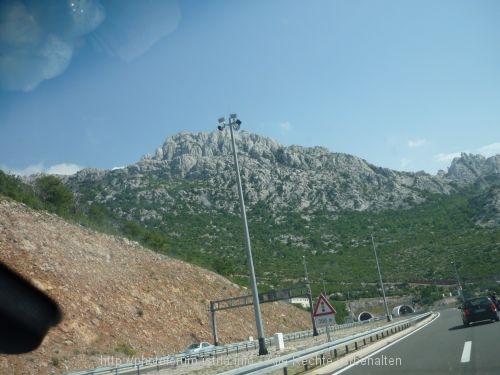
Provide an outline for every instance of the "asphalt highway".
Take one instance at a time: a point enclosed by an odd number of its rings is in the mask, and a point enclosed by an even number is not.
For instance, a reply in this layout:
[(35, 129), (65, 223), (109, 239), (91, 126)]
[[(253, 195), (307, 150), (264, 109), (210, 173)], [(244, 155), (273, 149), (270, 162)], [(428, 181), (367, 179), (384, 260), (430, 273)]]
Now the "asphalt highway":
[(475, 323), (468, 327), (463, 327), (459, 309), (448, 309), (440, 312), (439, 317), (429, 324), (415, 331), (411, 334), (373, 353), (369, 356), (351, 361), (350, 365), (331, 374), (354, 375), (423, 374), (454, 374), (466, 375), (473, 374), (496, 375), (500, 374), (500, 323), (496, 322)]

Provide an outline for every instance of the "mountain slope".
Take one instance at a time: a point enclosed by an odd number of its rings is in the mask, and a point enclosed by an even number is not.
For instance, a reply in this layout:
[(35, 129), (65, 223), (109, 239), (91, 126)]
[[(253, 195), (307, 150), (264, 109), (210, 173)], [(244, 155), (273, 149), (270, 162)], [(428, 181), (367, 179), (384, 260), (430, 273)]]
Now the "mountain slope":
[[(242, 131), (236, 138), (257, 276), (261, 289), (285, 287), (303, 278), (302, 255), (313, 265), (312, 278), (318, 280), (321, 274), (337, 289), (344, 283), (374, 283), (377, 278), (371, 256), (371, 233), (384, 250), (381, 255), (383, 261), (390, 266), (387, 277), (396, 282), (405, 282), (417, 279), (453, 278), (450, 261), (471, 262), (475, 266), (464, 269), (464, 277), (474, 279), (485, 269), (489, 278), (496, 273), (492, 265), (498, 246), (500, 215), (497, 186), (500, 182), (500, 157), (485, 158), (481, 156), (464, 154), (453, 161), (448, 171), (434, 176), (424, 173), (399, 172), (375, 166), (355, 156), (331, 152), (321, 147), (282, 146), (271, 139)], [(75, 193), (80, 209), (92, 216), (97, 211), (113, 227), (153, 249), (211, 269), (239, 283), (246, 274), (244, 247), (230, 140), (227, 134), (216, 131), (212, 133), (181, 133), (167, 139), (153, 156), (146, 155), (140, 162), (122, 169), (109, 171), (85, 170), (66, 179), (67, 186)], [(486, 253), (480, 256), (470, 252), (471, 248)]]
[[(126, 356), (124, 352), (150, 357), (179, 352), (194, 340), (212, 340), (208, 309), (209, 301), (248, 294), (247, 290), (232, 283), (220, 276), (187, 263), (152, 252), (127, 239), (96, 233), (80, 226), (69, 224), (56, 216), (42, 211), (34, 211), (21, 204), (3, 198), (0, 202), (0, 260), (16, 270), (56, 300), (63, 310), (64, 318), (62, 323), (50, 331), (40, 348), (31, 353), (17, 356), (0, 356), (0, 373), (19, 374), (48, 374), (96, 367), (100, 367), (100, 355)], [(310, 314), (285, 303), (271, 303), (261, 305), (266, 334), (308, 329), (310, 325)], [(220, 341), (224, 343), (242, 340), (249, 336), (256, 337), (253, 311), (249, 307), (227, 311), (218, 313), (218, 330)]]
[[(360, 211), (410, 207), (414, 204), (424, 202), (429, 194), (448, 194), (459, 191), (460, 187), (478, 185), (485, 187), (500, 183), (500, 156), (485, 158), (481, 156), (464, 154), (453, 161), (447, 173), (441, 171), (436, 177), (422, 172), (415, 173), (395, 171), (375, 166), (355, 156), (333, 152), (321, 147), (283, 146), (271, 139), (247, 132), (241, 132), (236, 139), (246, 202), (250, 208), (264, 201), (269, 212), (276, 216), (283, 212), (300, 212), (323, 211), (337, 213), (348, 210)], [(84, 170), (67, 179), (67, 184), (84, 199), (113, 206), (114, 201), (119, 200), (121, 206), (127, 209), (127, 213), (114, 209), (121, 216), (138, 219), (146, 224), (180, 208), (198, 212), (208, 212), (219, 210), (238, 214), (239, 210), (235, 187), (235, 181), (230, 140), (226, 134), (216, 131), (211, 133), (180, 133), (167, 139), (154, 156), (146, 155), (138, 163), (121, 169), (108, 171), (94, 170)], [(129, 207), (124, 207), (125, 200), (129, 202)], [(146, 208), (138, 211), (145, 204)]]
[[(307, 148), (296, 146), (284, 147), (271, 139), (242, 131), (237, 139), (242, 179), (247, 202), (250, 207), (264, 200), (273, 214), (283, 211), (303, 212), (313, 210), (340, 211), (406, 207), (408, 201), (422, 202), (425, 198), (425, 193), (448, 193), (454, 189), (445, 179), (422, 173), (397, 172), (374, 166), (355, 156), (331, 152), (322, 147)], [(85, 170), (68, 179), (68, 184), (77, 190), (90, 181), (98, 190), (95, 200), (103, 204), (114, 199), (121, 192), (127, 192), (130, 198), (151, 202), (153, 207), (147, 210), (149, 215), (160, 218), (163, 211), (175, 209), (176, 205), (196, 205), (197, 210), (223, 209), (238, 213), (237, 200), (228, 195), (234, 191), (234, 172), (230, 140), (224, 132), (191, 134), (181, 133), (167, 139), (162, 148), (158, 149), (154, 157), (146, 156), (138, 163), (120, 170), (106, 171)], [(183, 190), (182, 195), (176, 195), (175, 186), (180, 182), (201, 182), (195, 189)]]

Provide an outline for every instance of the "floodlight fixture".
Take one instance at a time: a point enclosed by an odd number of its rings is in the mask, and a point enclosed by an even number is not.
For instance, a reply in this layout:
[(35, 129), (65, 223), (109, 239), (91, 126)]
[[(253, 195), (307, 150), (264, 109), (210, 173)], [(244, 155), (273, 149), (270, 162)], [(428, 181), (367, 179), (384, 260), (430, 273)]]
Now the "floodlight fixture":
[(223, 126), (219, 125), (218, 128), (219, 131), (223, 131), (225, 126)]
[(230, 116), (230, 119), (236, 119), (237, 117), (238, 116), (234, 113), (230, 114), (229, 118)]
[(225, 120), (225, 118), (224, 117), (220, 117), (218, 120), (218, 122), (220, 125), (224, 124)]

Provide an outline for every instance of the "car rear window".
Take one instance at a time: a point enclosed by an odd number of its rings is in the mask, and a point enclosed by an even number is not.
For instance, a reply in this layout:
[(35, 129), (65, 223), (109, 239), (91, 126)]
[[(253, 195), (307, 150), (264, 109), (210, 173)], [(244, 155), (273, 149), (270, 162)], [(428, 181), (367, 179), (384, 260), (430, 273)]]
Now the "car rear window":
[(485, 298), (478, 298), (476, 299), (470, 300), (466, 302), (466, 307), (488, 307), (491, 303), (489, 299)]

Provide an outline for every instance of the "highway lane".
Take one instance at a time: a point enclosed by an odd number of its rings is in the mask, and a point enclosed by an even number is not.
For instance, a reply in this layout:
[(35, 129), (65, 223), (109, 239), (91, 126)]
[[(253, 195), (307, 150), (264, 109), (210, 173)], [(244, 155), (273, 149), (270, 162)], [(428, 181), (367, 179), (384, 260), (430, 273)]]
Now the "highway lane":
[(453, 374), (468, 375), (473, 374), (500, 375), (500, 323), (476, 323), (467, 328), (463, 327), (459, 310), (455, 309), (442, 310), (439, 317), (431, 323), (408, 336), (374, 353), (370, 356), (356, 361), (356, 365), (351, 366), (332, 373), (345, 375), (372, 374), (376, 375), (397, 374)]

